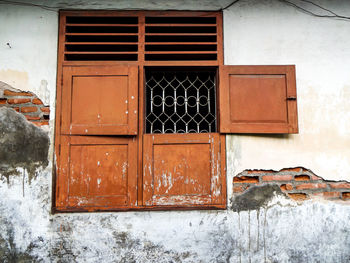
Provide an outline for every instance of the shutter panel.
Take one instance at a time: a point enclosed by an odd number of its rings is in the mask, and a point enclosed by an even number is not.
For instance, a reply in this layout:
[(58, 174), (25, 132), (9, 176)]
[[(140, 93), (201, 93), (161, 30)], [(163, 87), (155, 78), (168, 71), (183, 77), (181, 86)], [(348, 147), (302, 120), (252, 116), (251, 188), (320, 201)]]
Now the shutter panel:
[(146, 206), (192, 206), (201, 205), (214, 206), (225, 205), (225, 178), (221, 175), (220, 134), (159, 134), (155, 135), (147, 134), (144, 137), (144, 157), (143, 161), (144, 171), (144, 182), (143, 201)]
[(220, 132), (225, 133), (298, 133), (297, 109), (296, 92), (295, 66), (224, 66), (220, 68), (220, 93), (219, 97), (220, 111)]
[(136, 204), (136, 194), (137, 176), (136, 172), (137, 162), (137, 142), (131, 138), (119, 137), (83, 136), (61, 136), (61, 153), (58, 174), (58, 185), (56, 193), (56, 206), (58, 210), (86, 210), (125, 209)]
[(62, 103), (62, 124), (61, 133), (73, 135), (137, 135), (138, 97), (138, 70), (137, 66), (111, 66), (107, 67), (101, 66), (89, 66), (87, 67), (64, 67), (63, 72)]

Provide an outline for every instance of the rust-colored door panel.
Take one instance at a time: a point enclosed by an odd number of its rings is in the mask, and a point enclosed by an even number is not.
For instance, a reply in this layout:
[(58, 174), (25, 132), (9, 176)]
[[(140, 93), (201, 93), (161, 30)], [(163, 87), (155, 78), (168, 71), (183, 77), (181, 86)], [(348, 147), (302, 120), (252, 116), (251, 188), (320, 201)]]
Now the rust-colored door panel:
[(93, 210), (119, 208), (135, 206), (136, 200), (136, 189), (137, 143), (134, 138), (113, 138), (90, 136), (62, 136), (60, 167), (58, 175), (57, 204), (57, 209), (68, 210), (72, 208)]
[(295, 66), (221, 66), (220, 71), (220, 132), (227, 133), (298, 133), (296, 93)]
[(143, 197), (144, 205), (149, 206), (185, 206), (208, 205), (221, 205), (225, 204), (225, 196), (223, 186), (224, 175), (221, 174), (220, 148), (220, 134), (209, 133), (210, 134), (150, 134), (144, 135), (144, 149), (143, 162), (144, 188)]
[(137, 135), (138, 106), (138, 66), (112, 66), (108, 67), (90, 66), (88, 67), (64, 67), (63, 72), (62, 101), (62, 124), (61, 133), (73, 135)]

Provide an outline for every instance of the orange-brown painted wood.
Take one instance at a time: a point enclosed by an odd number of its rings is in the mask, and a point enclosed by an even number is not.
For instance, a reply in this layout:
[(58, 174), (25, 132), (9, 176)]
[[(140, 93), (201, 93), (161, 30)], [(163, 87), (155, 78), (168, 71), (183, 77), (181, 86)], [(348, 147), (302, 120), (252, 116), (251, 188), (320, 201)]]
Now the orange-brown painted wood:
[(144, 205), (149, 206), (159, 205), (162, 206), (170, 205), (189, 206), (196, 204), (210, 205), (223, 204), (224, 195), (222, 187), (222, 173), (221, 167), (220, 134), (209, 133), (207, 134), (144, 134), (143, 162), (143, 173), (144, 177), (143, 188), (143, 197)]
[(95, 208), (104, 207), (115, 208), (129, 206), (135, 206), (137, 193), (136, 185), (137, 155), (137, 141), (133, 137), (125, 138), (115, 138), (92, 136), (62, 136), (61, 153), (58, 175), (57, 208), (62, 209), (73, 207), (77, 208), (82, 207)]
[(220, 67), (220, 131), (224, 133), (298, 133), (296, 92), (295, 67), (291, 65), (285, 66), (224, 66)]
[(62, 124), (61, 133), (73, 135), (137, 135), (138, 107), (138, 70), (137, 66), (121, 66), (107, 67), (91, 66), (89, 67), (65, 67), (63, 71), (62, 102)]

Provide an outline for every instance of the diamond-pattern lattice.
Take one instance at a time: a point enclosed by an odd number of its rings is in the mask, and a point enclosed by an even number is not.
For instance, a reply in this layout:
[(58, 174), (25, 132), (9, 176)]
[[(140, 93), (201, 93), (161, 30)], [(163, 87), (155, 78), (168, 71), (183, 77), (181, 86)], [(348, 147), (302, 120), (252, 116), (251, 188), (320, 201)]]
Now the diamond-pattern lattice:
[(215, 72), (211, 71), (202, 71), (198, 72), (190, 71), (151, 71), (146, 73), (146, 133), (201, 133), (216, 132), (216, 109)]

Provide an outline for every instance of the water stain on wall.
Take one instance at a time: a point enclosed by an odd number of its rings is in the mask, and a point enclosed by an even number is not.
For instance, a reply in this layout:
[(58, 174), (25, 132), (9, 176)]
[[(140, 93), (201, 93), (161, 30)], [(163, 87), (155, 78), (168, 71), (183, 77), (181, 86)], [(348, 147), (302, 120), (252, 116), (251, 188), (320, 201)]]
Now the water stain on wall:
[(46, 132), (27, 121), (25, 117), (14, 110), (6, 107), (0, 107), (0, 114), (0, 174), (9, 180), (9, 176), (19, 174), (16, 168), (23, 167), (29, 174), (29, 183), (35, 175), (35, 171), (40, 167), (46, 167), (48, 164), (48, 160), (49, 138)]

